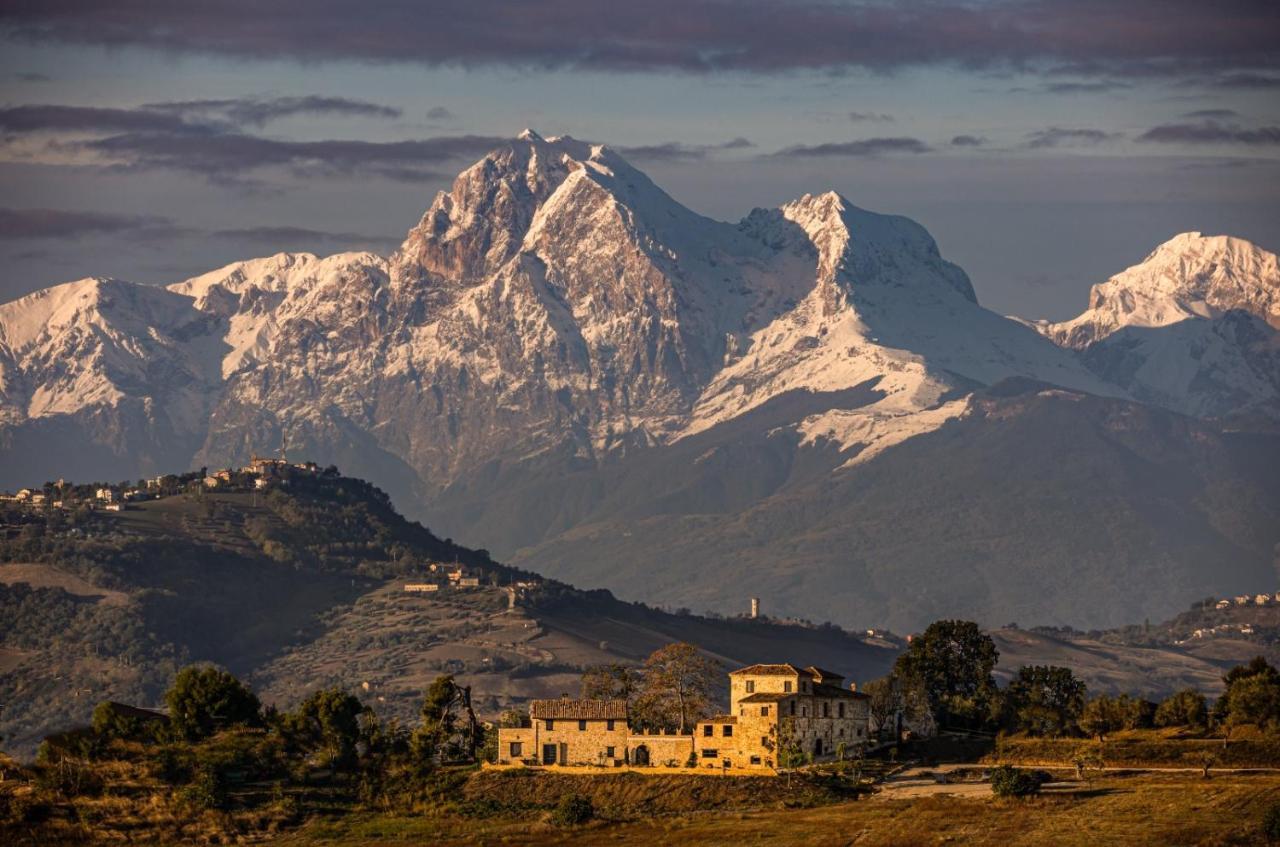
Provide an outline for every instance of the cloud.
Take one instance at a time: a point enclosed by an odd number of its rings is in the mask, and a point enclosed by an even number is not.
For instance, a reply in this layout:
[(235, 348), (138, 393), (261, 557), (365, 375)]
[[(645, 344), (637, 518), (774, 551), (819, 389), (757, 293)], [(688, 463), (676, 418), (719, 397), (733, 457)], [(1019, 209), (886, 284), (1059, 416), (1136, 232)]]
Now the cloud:
[(217, 238), (270, 245), (320, 241), (348, 245), (396, 245), (400, 243), (399, 239), (383, 236), (378, 236), (349, 232), (335, 232), (288, 226), (259, 226), (255, 227), (214, 230), (210, 235)]
[(709, 155), (722, 151), (753, 148), (755, 144), (744, 137), (738, 137), (726, 142), (709, 145), (692, 145), (681, 142), (668, 142), (650, 145), (614, 147), (624, 157), (640, 161), (689, 161), (706, 159)]
[(956, 135), (949, 142), (951, 146), (960, 147), (977, 147), (986, 144), (986, 138), (970, 135)]
[(265, 245), (283, 245), (312, 242), (362, 246), (394, 246), (400, 242), (397, 238), (342, 231), (330, 231), (288, 226), (266, 226), (219, 229), (208, 231), (178, 225), (169, 217), (74, 210), (27, 208), (0, 208), (0, 240), (65, 240), (108, 235), (129, 241), (149, 243), (185, 237), (214, 238)]
[(849, 113), (849, 119), (853, 122), (893, 122), (895, 118), (891, 115), (886, 113), (860, 112), (854, 111)]
[(452, 120), (456, 117), (448, 108), (441, 106), (437, 106), (429, 109), (426, 113), (426, 118), (431, 121), (445, 121)]
[(1195, 119), (1225, 119), (1238, 117), (1239, 113), (1232, 109), (1220, 108), (1211, 108), (1186, 112), (1181, 117)]
[(1092, 128), (1071, 128), (1052, 127), (1030, 133), (1025, 146), (1034, 149), (1094, 145), (1122, 137), (1121, 133), (1112, 133)]
[(1227, 89), (1250, 90), (1268, 90), (1280, 88), (1280, 76), (1243, 72), (1226, 75), (1213, 80), (1210, 84), (1214, 87)]
[(767, 73), (799, 69), (842, 70), (857, 68), (880, 70), (937, 64), (981, 68), (1056, 63), (1138, 73), (1186, 74), (1190, 69), (1222, 73), (1255, 71), (1278, 66), (1275, 45), (1280, 34), (1280, 7), (1271, 0), (1072, 0), (1010, 0), (982, 3), (961, 0), (903, 3), (791, 0), (782, 13), (774, 0), (667, 0), (611, 5), (606, 15), (595, 0), (529, 3), (524, 0), (439, 0), (426, 9), (417, 0), (322, 0), (279, 0), (269, 3), (235, 0), (159, 4), (146, 0), (8, 0), (0, 24), (11, 37), (37, 41), (151, 48), (259, 59), (386, 61), (436, 65), (494, 65), (634, 71), (673, 70), (696, 72), (732, 70)]
[(42, 150), (53, 158), (90, 155), (94, 162), (122, 169), (164, 169), (198, 174), (218, 183), (246, 185), (245, 175), (262, 169), (281, 168), (302, 176), (350, 175), (363, 174), (410, 181), (427, 181), (448, 175), (435, 169), (441, 164), (485, 153), (509, 140), (496, 136), (463, 135), (383, 142), (352, 140), (296, 141), (246, 134), (226, 121), (262, 122), (305, 111), (338, 109), (350, 113), (388, 113), (396, 110), (360, 101), (320, 102), (310, 98), (288, 98), (265, 101), (237, 100), (172, 103), (132, 109), (39, 105), (0, 108), (0, 143), (13, 145), (24, 136), (51, 136)]
[(12, 75), (17, 81), (30, 83), (47, 82), (51, 81), (51, 77), (45, 74), (37, 72), (17, 72)]
[(1102, 93), (1115, 90), (1127, 89), (1133, 86), (1129, 83), (1113, 80), (1097, 80), (1095, 81), (1061, 81), (1044, 83), (1040, 88), (1043, 92), (1057, 94), (1096, 93)]
[(1136, 140), (1142, 142), (1197, 144), (1235, 144), (1256, 146), (1271, 145), (1280, 145), (1280, 126), (1265, 126), (1251, 129), (1243, 128), (1236, 124), (1229, 124), (1211, 120), (1206, 120), (1195, 123), (1175, 123), (1156, 126), (1139, 135)]
[(299, 176), (372, 175), (406, 181), (425, 181), (444, 177), (434, 166), (463, 157), (480, 155), (508, 141), (501, 137), (468, 135), (386, 142), (347, 140), (288, 141), (234, 133), (201, 135), (128, 133), (78, 143), (80, 149), (91, 151), (130, 169), (164, 169), (184, 171), (210, 177), (228, 177), (270, 167), (284, 168)]
[(872, 157), (885, 154), (902, 153), (918, 154), (930, 152), (931, 148), (921, 140), (908, 137), (881, 137), (843, 142), (827, 143), (816, 145), (792, 145), (769, 155), (774, 158), (856, 157)]
[(269, 122), (298, 115), (334, 114), (348, 116), (393, 119), (403, 115), (400, 109), (376, 103), (341, 97), (309, 95), (303, 96), (268, 98), (241, 98), (211, 99), (144, 104), (142, 110), (176, 115), (181, 118), (220, 119), (237, 126), (262, 126)]
[(162, 132), (167, 133), (208, 132), (212, 127), (190, 124), (181, 115), (146, 110), (36, 104), (12, 107), (0, 108), (0, 133), (57, 133), (114, 132)]
[(12, 240), (25, 239), (72, 239), (90, 236), (127, 234), (136, 240), (151, 240), (175, 237), (189, 232), (167, 217), (35, 208), (0, 208), (0, 239)]

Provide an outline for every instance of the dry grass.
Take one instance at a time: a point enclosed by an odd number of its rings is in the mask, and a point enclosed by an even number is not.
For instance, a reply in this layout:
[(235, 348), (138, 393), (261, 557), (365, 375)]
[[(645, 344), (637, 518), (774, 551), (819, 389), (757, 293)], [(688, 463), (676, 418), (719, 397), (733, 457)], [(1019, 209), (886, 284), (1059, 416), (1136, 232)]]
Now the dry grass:
[(1003, 847), (1095, 847), (1101, 845), (1239, 845), (1263, 843), (1258, 825), (1267, 806), (1280, 801), (1280, 778), (1269, 776), (1228, 776), (1206, 781), (1187, 775), (1148, 775), (1100, 778), (1077, 793), (1042, 797), (1025, 801), (936, 797), (902, 801), (855, 801), (813, 808), (707, 812), (643, 819), (627, 823), (598, 822), (569, 830), (552, 827), (544, 813), (480, 820), (446, 816), (394, 817), (356, 815), (313, 824), (282, 839), (288, 845), (356, 844), (369, 845), (452, 843), (540, 845), (560, 844), (679, 845), (788, 845), (805, 846), (858, 844), (873, 847), (902, 847), (933, 844), (996, 845)]

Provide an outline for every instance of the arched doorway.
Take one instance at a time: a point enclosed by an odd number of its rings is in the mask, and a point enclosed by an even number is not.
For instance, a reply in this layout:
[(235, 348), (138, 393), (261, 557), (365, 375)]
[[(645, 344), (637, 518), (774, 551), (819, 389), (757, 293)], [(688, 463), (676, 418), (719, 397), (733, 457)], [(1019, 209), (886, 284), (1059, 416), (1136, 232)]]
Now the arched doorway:
[(821, 738), (816, 738), (814, 742), (814, 749), (813, 751), (815, 756), (819, 756), (823, 755), (823, 742)]
[(646, 767), (650, 765), (650, 754), (647, 746), (642, 744), (637, 747), (634, 752), (634, 765), (639, 766)]

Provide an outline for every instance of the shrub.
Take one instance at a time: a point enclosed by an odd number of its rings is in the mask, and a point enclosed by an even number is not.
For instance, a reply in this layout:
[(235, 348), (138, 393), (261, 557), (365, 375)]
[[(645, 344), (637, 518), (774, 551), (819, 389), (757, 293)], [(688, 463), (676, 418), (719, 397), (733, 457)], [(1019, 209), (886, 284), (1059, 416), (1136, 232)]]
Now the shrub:
[(1262, 831), (1264, 836), (1269, 840), (1275, 842), (1280, 841), (1280, 802), (1274, 802), (1268, 808), (1263, 816), (1262, 823)]
[(595, 813), (594, 807), (590, 798), (577, 794), (569, 794), (561, 797), (552, 814), (552, 822), (559, 826), (573, 826), (585, 823), (593, 818)]
[(228, 798), (226, 792), (225, 781), (217, 770), (202, 768), (196, 774), (191, 784), (183, 788), (179, 793), (179, 797), (182, 802), (199, 809), (221, 809), (226, 807)]
[(991, 782), (993, 793), (1000, 797), (1025, 797), (1039, 793), (1043, 781), (1042, 774), (1026, 771), (1010, 765), (1002, 765), (993, 769), (991, 773)]

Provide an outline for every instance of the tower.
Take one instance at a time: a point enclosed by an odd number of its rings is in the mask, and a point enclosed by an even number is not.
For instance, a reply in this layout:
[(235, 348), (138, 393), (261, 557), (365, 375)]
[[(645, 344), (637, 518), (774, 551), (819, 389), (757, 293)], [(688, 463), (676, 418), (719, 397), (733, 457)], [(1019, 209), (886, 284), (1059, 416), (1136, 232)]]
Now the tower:
[(759, 617), (760, 613), (760, 600), (757, 596), (750, 598), (750, 618), (755, 619)]

